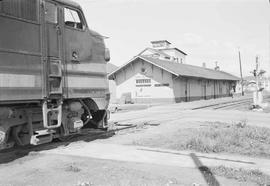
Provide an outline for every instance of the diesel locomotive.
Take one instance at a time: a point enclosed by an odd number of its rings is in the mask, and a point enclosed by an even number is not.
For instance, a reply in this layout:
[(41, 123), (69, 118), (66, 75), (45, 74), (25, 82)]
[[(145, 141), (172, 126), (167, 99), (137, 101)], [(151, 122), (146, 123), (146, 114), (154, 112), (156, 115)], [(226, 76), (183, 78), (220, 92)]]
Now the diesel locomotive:
[(89, 128), (108, 129), (109, 113), (107, 109), (110, 97), (108, 85), (106, 65), (110, 58), (109, 50), (105, 46), (103, 36), (89, 28), (80, 5), (70, 0), (0, 0), (0, 150), (15, 146), (36, 145), (50, 142), (56, 138), (64, 140)]

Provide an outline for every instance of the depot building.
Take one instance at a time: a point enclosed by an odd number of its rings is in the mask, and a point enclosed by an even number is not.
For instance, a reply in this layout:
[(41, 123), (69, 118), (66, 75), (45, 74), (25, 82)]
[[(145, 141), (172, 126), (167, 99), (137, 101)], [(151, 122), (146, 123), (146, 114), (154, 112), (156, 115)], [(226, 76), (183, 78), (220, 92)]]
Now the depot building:
[(166, 40), (162, 40), (160, 41), (152, 41), (152, 48), (147, 48), (125, 64), (110, 73), (109, 76), (110, 83), (115, 89), (115, 93), (113, 97), (111, 97), (112, 102), (129, 103), (162, 103), (160, 102), (173, 103), (184, 102), (203, 99), (219, 98), (222, 97), (230, 96), (230, 91), (235, 88), (236, 83), (240, 78), (220, 70), (218, 66), (214, 69), (190, 65), (186, 64), (186, 53), (176, 48), (170, 48), (171, 43)]

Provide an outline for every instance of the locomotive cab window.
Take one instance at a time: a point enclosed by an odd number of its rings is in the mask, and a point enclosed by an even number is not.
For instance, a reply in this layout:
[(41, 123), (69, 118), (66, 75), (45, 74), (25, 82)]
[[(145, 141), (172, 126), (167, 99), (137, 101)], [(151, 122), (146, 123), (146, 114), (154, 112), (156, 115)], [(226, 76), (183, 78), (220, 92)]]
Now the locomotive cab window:
[(66, 7), (64, 11), (65, 13), (65, 25), (69, 27), (71, 27), (77, 29), (83, 30), (85, 26), (82, 20), (82, 16), (80, 12), (67, 8)]

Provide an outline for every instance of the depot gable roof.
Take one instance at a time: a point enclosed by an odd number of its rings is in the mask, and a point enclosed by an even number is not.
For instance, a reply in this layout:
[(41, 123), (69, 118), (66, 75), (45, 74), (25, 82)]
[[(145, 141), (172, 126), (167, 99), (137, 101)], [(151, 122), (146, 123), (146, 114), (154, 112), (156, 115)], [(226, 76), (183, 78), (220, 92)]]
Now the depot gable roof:
[(111, 73), (109, 75), (109, 79), (112, 79), (114, 74), (116, 73), (129, 64), (138, 59), (144, 60), (145, 61), (171, 73), (177, 76), (195, 77), (200, 78), (206, 79), (221, 80), (232, 80), (236, 81), (240, 79), (239, 78), (233, 75), (223, 71), (215, 70), (214, 70), (207, 68), (196, 66), (178, 63), (165, 60), (158, 59), (144, 56), (136, 56), (131, 60)]

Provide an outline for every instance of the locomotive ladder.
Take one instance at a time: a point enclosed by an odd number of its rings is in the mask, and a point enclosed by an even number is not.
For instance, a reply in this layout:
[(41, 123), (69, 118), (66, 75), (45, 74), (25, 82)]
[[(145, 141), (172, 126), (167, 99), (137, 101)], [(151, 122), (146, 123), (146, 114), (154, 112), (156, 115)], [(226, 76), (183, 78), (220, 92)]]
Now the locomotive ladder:
[(61, 60), (57, 60), (51, 59), (53, 60), (49, 60), (48, 66), (48, 70), (47, 93), (48, 99), (44, 102), (42, 107), (43, 113), (43, 122), (44, 128), (49, 129), (57, 128), (61, 126), (62, 120), (62, 102), (63, 88), (62, 83), (63, 85), (62, 72), (62, 67)]
[(31, 142), (29, 142), (33, 145), (36, 145), (51, 142), (53, 138), (53, 133), (55, 133), (54, 129), (60, 127), (62, 123), (62, 108), (63, 88), (62, 67), (61, 60), (55, 59), (48, 59), (48, 63), (46, 63), (47, 67), (45, 68), (47, 69), (46, 74), (46, 93), (47, 95), (42, 105), (43, 125), (44, 129), (42, 130), (33, 131), (33, 135), (31, 137)]

